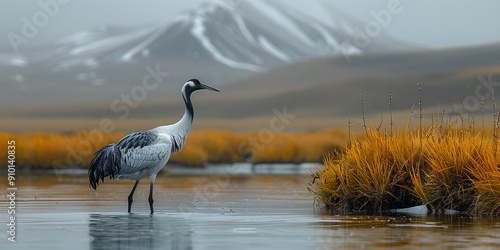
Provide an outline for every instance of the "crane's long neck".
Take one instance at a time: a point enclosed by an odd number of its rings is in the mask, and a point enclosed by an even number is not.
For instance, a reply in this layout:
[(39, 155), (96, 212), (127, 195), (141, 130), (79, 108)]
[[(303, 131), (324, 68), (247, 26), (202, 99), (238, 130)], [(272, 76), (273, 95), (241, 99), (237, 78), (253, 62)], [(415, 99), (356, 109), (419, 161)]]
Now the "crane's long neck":
[(171, 137), (173, 145), (172, 146), (172, 153), (176, 153), (180, 151), (185, 143), (185, 142), (190, 131), (191, 125), (193, 121), (194, 114), (194, 110), (191, 101), (190, 97), (192, 93), (188, 91), (186, 92), (183, 88), (182, 94), (185, 104), (185, 111), (183, 117), (176, 123), (171, 125), (161, 126), (155, 129), (160, 133), (166, 134)]
[(182, 126), (186, 126), (189, 132), (189, 130), (193, 121), (194, 115), (194, 111), (193, 106), (191, 100), (191, 92), (187, 92), (183, 90), (182, 92), (182, 96), (184, 100), (185, 104), (185, 112), (183, 116), (180, 121), (175, 124), (182, 124)]

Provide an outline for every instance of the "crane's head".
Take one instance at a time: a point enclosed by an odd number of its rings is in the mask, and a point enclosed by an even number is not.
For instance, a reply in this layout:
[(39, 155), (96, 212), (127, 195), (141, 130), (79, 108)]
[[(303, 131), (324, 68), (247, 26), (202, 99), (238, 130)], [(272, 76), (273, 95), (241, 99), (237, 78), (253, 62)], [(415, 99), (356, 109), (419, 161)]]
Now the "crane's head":
[(184, 84), (183, 91), (191, 92), (202, 89), (212, 90), (213, 91), (220, 92), (220, 91), (214, 88), (207, 85), (203, 84), (197, 79), (193, 79), (195, 78), (189, 80)]

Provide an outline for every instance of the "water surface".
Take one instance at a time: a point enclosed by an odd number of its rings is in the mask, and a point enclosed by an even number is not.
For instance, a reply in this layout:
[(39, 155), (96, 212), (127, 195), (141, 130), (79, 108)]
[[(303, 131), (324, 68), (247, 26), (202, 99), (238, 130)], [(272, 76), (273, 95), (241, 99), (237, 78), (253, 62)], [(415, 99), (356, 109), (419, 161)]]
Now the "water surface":
[[(348, 215), (326, 214), (313, 205), (313, 198), (307, 190), (308, 177), (301, 169), (311, 167), (304, 165), (291, 165), (279, 170), (270, 166), (252, 166), (218, 165), (203, 170), (172, 167), (171, 174), (158, 177), (155, 186), (155, 214), (150, 216), (147, 200), (150, 182), (145, 178), (137, 188), (131, 214), (126, 213), (128, 195), (134, 183), (130, 181), (105, 181), (96, 191), (89, 189), (87, 175), (66, 173), (50, 174), (18, 174), (16, 243), (8, 242), (6, 232), (0, 239), (1, 249), (224, 249), (452, 249), (500, 249), (500, 218), (473, 218), (461, 215), (428, 216), (422, 207), (410, 209), (401, 213), (393, 213), (382, 215)], [(1, 207), (0, 220), (7, 230), (8, 215), (6, 211), (7, 191), (3, 185), (0, 190)]]

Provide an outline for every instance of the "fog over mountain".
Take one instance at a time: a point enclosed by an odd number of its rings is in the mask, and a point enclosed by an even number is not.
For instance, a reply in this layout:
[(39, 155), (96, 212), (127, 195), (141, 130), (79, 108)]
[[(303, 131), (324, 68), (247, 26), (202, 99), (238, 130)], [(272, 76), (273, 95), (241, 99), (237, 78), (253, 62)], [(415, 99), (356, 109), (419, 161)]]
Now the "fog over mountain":
[[(274, 2), (283, 3), (303, 14), (326, 23), (337, 17), (332, 15), (331, 6), (361, 21), (363, 25), (357, 28), (363, 29), (365, 24), (373, 20), (372, 12), (387, 10), (390, 5), (397, 5), (401, 8), (400, 12), (392, 16), (390, 24), (384, 27), (384, 31), (399, 39), (432, 48), (439, 48), (475, 45), (500, 41), (500, 33), (494, 32), (496, 24), (500, 22), (500, 16), (496, 14), (500, 6), (500, 2), (487, 0), (470, 1), (464, 0), (458, 0), (451, 4), (446, 1), (377, 0), (368, 1), (362, 0), (343, 1), (339, 2), (324, 0), (270, 0)], [(51, 15), (47, 23), (35, 37), (29, 39), (29, 43), (22, 45), (27, 49), (52, 43), (56, 38), (70, 35), (80, 30), (84, 30), (103, 25), (118, 25), (131, 27), (157, 23), (171, 19), (181, 11), (198, 8), (199, 3), (215, 1), (216, 0), (187, 0), (183, 1), (159, 0), (130, 1), (125, 3), (121, 0), (91, 1), (45, 0), (43, 1), (0, 1), (0, 35), (0, 51), (13, 49), (5, 35), (10, 32), (20, 33), (23, 24), (22, 17), (32, 20), (38, 12), (43, 11), (42, 4), (47, 5), (54, 2), (59, 3), (60, 7), (56, 15)], [(232, 3), (241, 3), (247, 0), (233, 0)]]
[[(184, 58), (207, 61), (214, 60), (233, 68), (259, 72), (277, 66), (318, 56), (342, 54), (355, 54), (368, 51), (406, 49), (411, 47), (389, 37), (379, 30), (374, 30), (377, 39), (372, 42), (366, 32), (356, 27), (362, 27), (363, 23), (347, 15), (332, 8), (332, 14), (335, 18), (326, 22), (321, 22), (300, 13), (288, 5), (279, 2), (256, 0), (258, 1), (239, 2), (221, 1), (204, 3), (197, 7), (179, 14), (172, 19), (159, 25), (136, 28), (104, 25), (87, 30), (76, 31), (73, 35), (57, 39), (51, 46), (21, 52), (22, 56), (3, 53), (2, 63), (21, 66), (20, 60), (29, 63), (50, 62), (51, 66), (70, 67), (81, 65), (93, 66), (100, 62), (128, 62), (150, 57), (161, 58)], [(376, 15), (381, 23), (374, 27), (379, 29), (391, 18), (382, 13)]]
[[(40, 99), (40, 91), (54, 101), (74, 100), (72, 95), (55, 95), (55, 89), (61, 91), (70, 86), (76, 92), (81, 92), (90, 87), (101, 87), (100, 92), (90, 98), (100, 100), (113, 91), (123, 91), (140, 83), (148, 66), (162, 65), (164, 72), (168, 72), (169, 76), (165, 83), (176, 86), (193, 77), (201, 77), (204, 81), (218, 84), (236, 80), (289, 64), (317, 57), (332, 56), (342, 56), (349, 57), (356, 54), (364, 53), (415, 49), (415, 46), (393, 39), (380, 30), (376, 33), (378, 39), (368, 40), (369, 36), (364, 31), (352, 27), (361, 27), (363, 23), (333, 8), (331, 10), (333, 18), (323, 22), (305, 15), (281, 2), (257, 0), (258, 1), (219, 1), (203, 3), (196, 7), (185, 11), (160, 24), (137, 27), (103, 25), (90, 29), (75, 31), (73, 35), (56, 39), (52, 44), (40, 47), (20, 50), (18, 54), (10, 52), (0, 53), (1, 77), (11, 92), (7, 98), (20, 91), (31, 100)], [(380, 13), (381, 23), (386, 18)], [(27, 26), (36, 24), (27, 22)]]

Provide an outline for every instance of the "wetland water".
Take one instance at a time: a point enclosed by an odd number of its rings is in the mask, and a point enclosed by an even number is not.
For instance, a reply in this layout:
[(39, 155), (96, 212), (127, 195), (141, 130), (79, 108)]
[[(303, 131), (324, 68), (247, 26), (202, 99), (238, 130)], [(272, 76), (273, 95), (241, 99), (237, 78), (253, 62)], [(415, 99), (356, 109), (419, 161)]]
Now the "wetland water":
[[(189, 169), (178, 167), (170, 167), (170, 174), (158, 177), (155, 184), (155, 214), (150, 216), (147, 200), (150, 180), (144, 179), (137, 188), (131, 214), (126, 213), (128, 195), (133, 185), (133, 181), (105, 181), (96, 191), (90, 190), (85, 172), (49, 174), (19, 173), (17, 177), (16, 208), (16, 243), (8, 242), (8, 192), (2, 180), (0, 194), (0, 221), (3, 226), (0, 249), (231, 249), (460, 249), (500, 249), (500, 219), (474, 218), (458, 215), (427, 216), (421, 207), (386, 215), (330, 215), (323, 213), (313, 206), (313, 198), (306, 189), (310, 177), (302, 171), (309, 165), (271, 166), (254, 166), (244, 165), (210, 166), (206, 169)], [(0, 178), (7, 180), (4, 173)]]

